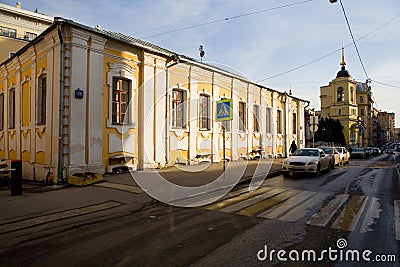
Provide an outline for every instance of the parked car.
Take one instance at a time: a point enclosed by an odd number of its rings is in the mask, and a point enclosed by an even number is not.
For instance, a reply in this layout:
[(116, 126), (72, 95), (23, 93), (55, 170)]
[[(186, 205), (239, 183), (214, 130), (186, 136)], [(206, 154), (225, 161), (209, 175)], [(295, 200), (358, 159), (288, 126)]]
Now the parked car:
[(320, 146), (322, 147), (318, 147), (323, 150), (325, 154), (329, 155), (331, 158), (332, 169), (335, 166), (340, 164), (340, 158), (339, 151), (334, 147)]
[(352, 149), (350, 157), (353, 158), (367, 158), (368, 155), (367, 152), (366, 148), (362, 147), (358, 148), (357, 147)]
[(285, 176), (289, 175), (291, 173), (312, 173), (316, 176), (319, 176), (320, 172), (324, 170), (331, 170), (331, 160), (329, 156), (325, 154), (323, 150), (318, 148), (303, 148), (297, 150), (290, 156), (284, 160), (282, 166), (282, 170)]
[(344, 147), (336, 147), (337, 151), (338, 150), (340, 158), (340, 164), (349, 164), (350, 156), (350, 154), (348, 150)]

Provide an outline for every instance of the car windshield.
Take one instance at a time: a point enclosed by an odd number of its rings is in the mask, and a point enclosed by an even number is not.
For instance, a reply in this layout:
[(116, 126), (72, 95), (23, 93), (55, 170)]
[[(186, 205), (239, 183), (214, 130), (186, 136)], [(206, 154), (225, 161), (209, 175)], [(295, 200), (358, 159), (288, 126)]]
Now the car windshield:
[(291, 155), (296, 156), (318, 156), (318, 150), (312, 149), (299, 149), (297, 150)]
[(333, 154), (333, 148), (320, 148), (325, 152), (323, 153), (329, 154)]
[(355, 148), (354, 147), (353, 152), (364, 152), (364, 148)]

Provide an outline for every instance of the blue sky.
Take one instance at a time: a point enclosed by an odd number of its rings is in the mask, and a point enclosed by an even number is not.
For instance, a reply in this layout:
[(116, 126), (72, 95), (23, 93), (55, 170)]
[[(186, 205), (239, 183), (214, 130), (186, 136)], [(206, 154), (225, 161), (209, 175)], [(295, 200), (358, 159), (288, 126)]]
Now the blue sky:
[[(149, 36), (176, 30), (221, 19), (292, 4), (303, 0), (254, 0), (250, 1), (226, 0), (156, 0), (115, 0), (111, 1), (99, 0), (94, 1), (68, 0), (37, 0), (33, 1), (21, 1), (23, 9), (34, 11), (37, 7), (39, 12), (53, 16), (60, 16), (93, 27), (98, 24), (104, 29), (122, 33), (151, 42), (172, 51), (199, 59), (198, 45), (203, 45), (206, 53), (205, 62), (222, 64), (241, 72), (253, 81), (281, 91), (287, 91), (291, 88), (294, 95), (311, 101), (311, 107), (319, 108), (319, 88), (334, 79), (340, 68), (342, 42), (346, 47), (345, 51), (347, 67), (351, 75), (358, 81), (365, 81), (366, 77), (354, 48), (340, 4), (330, 4), (328, 0), (314, 0), (295, 5), (242, 17), (153, 37)], [(357, 43), (359, 51), (369, 77), (378, 82), (372, 82), (372, 88), (378, 109), (397, 113), (396, 126), (400, 128), (400, 0), (368, 0), (358, 1), (342, 0), (356, 41), (363, 36)], [(322, 57), (323, 59), (283, 75), (277, 75), (306, 64)], [(16, 1), (0, 0), (0, 2), (14, 6)], [(379, 83), (397, 86), (391, 87)]]

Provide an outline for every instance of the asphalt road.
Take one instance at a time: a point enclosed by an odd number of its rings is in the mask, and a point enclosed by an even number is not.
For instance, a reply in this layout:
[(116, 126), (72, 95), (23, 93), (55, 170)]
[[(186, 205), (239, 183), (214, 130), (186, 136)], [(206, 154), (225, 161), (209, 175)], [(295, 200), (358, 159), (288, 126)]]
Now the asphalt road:
[[(399, 240), (400, 236), (400, 200), (399, 169), (393, 156), (382, 155), (365, 160), (352, 160), (349, 165), (341, 166), (318, 177), (298, 176), (287, 178), (280, 176), (269, 178), (255, 192), (248, 192), (248, 184), (241, 184), (219, 201), (202, 207), (184, 208), (169, 206), (152, 199), (133, 184), (129, 184), (117, 178), (106, 183), (84, 188), (71, 188), (38, 194), (26, 195), (16, 198), (0, 198), (0, 209), (6, 212), (0, 214), (0, 266), (26, 265), (31, 266), (245, 266), (281, 265), (286, 266), (353, 266), (363, 264), (374, 266), (399, 266), (400, 260)], [(387, 261), (378, 263), (378, 259)]]

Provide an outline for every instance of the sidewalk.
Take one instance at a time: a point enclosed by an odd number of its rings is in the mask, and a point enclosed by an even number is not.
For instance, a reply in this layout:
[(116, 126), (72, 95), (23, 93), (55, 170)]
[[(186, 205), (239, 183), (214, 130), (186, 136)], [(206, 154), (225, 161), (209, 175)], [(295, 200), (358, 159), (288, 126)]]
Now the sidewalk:
[[(167, 180), (175, 184), (185, 186), (199, 186), (207, 184), (218, 178), (223, 172), (223, 162), (218, 163), (202, 163), (198, 165), (178, 165), (156, 170), (146, 170), (142, 172), (156, 171)], [(42, 193), (67, 188), (72, 186), (64, 185), (47, 185), (37, 181), (23, 180), (23, 194), (29, 194)], [(114, 183), (127, 185), (138, 186), (129, 172), (122, 174), (105, 174), (103, 180)], [(240, 182), (247, 182), (252, 178), (260, 161), (257, 160), (242, 161), (230, 162), (226, 162), (226, 167), (230, 164), (245, 164), (246, 168)], [(267, 164), (271, 164), (270, 169), (266, 176), (267, 177), (272, 177), (280, 174), (281, 170), (281, 166), (284, 158), (266, 160)], [(6, 185), (0, 185), (0, 200), (4, 197), (10, 197), (10, 184)]]
[[(175, 166), (154, 170), (146, 170), (142, 172), (155, 171), (172, 183), (183, 186), (201, 186), (212, 182), (223, 174), (223, 162), (215, 163), (209, 163), (205, 162), (198, 165), (173, 165)], [(240, 160), (242, 161), (226, 162), (226, 168), (228, 164), (232, 164), (235, 169), (235, 165), (246, 164), (246, 169), (239, 182), (244, 182), (252, 178), (260, 161), (258, 160)], [(107, 174), (104, 176), (104, 180), (111, 182), (138, 186), (129, 172), (124, 174)], [(272, 177), (280, 174), (284, 158), (264, 160), (261, 163), (267, 164), (271, 164), (270, 168), (268, 167), (269, 171), (266, 175), (266, 177)]]

